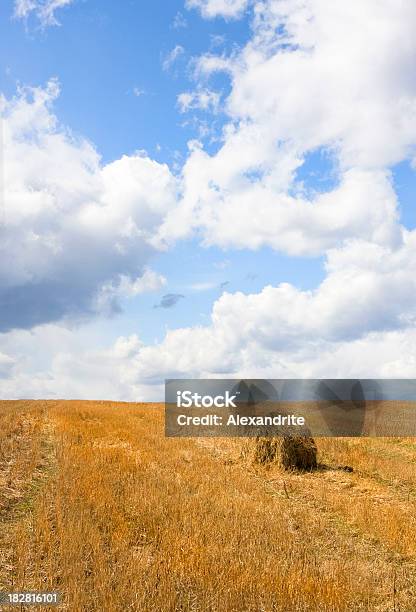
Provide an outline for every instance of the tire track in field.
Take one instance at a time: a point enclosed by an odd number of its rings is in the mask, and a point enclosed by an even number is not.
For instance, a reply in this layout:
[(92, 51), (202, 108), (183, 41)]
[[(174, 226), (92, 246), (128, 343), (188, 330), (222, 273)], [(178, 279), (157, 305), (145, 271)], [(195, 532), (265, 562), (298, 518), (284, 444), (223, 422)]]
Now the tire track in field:
[(52, 437), (52, 425), (49, 420), (46, 405), (31, 406), (32, 402), (16, 402), (16, 405), (9, 406), (6, 414), (0, 414), (0, 421), (3, 426), (2, 435), (0, 439), (0, 589), (9, 589), (13, 584), (15, 556), (13, 543), (15, 534), (26, 517), (30, 513), (34, 503), (51, 473), (54, 463), (54, 453)]

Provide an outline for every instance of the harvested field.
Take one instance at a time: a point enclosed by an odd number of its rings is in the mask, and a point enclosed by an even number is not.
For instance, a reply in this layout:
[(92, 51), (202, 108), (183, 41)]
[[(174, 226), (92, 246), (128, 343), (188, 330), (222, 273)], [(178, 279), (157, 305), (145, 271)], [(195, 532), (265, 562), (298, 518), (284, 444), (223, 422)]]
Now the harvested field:
[(416, 608), (416, 439), (317, 438), (318, 468), (312, 471), (283, 471), (277, 463), (254, 464), (241, 458), (243, 440), (230, 438), (165, 439), (163, 405), (119, 404), (108, 402), (21, 401), (0, 403), (0, 590), (60, 590), (64, 603), (58, 608), (72, 612), (105, 611), (331, 612), (413, 612)]

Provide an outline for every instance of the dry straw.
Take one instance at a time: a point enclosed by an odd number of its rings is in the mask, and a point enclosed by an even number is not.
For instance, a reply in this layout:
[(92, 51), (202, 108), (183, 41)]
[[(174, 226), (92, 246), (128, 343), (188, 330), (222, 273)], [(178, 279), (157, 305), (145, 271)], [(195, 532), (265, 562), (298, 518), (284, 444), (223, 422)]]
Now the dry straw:
[(313, 438), (309, 436), (296, 436), (287, 435), (276, 437), (263, 437), (259, 436), (246, 441), (243, 448), (241, 457), (254, 463), (262, 465), (274, 463), (285, 469), (312, 470), (317, 468), (317, 449), (316, 444)]

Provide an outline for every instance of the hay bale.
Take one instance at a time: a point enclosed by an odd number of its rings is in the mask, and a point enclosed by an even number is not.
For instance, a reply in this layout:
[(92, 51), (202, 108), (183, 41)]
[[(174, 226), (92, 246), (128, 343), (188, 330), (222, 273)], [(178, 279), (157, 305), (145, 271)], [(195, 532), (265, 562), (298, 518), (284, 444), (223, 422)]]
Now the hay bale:
[(251, 459), (252, 463), (263, 465), (274, 463), (285, 469), (312, 470), (317, 468), (317, 449), (316, 444), (313, 438), (309, 436), (294, 436), (264, 437), (258, 436), (257, 438), (251, 439), (245, 443), (242, 453), (242, 457), (246, 459)]

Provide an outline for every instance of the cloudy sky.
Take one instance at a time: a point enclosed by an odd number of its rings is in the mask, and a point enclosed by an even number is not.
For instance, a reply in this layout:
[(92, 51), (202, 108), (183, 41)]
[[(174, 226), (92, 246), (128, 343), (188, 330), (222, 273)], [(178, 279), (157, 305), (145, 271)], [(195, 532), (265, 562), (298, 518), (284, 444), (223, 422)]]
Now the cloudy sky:
[(159, 400), (166, 377), (416, 377), (416, 3), (412, 0), (140, 0), (3, 0), (0, 8), (0, 396), (4, 398), (36, 397), (103, 398), (126, 400)]

